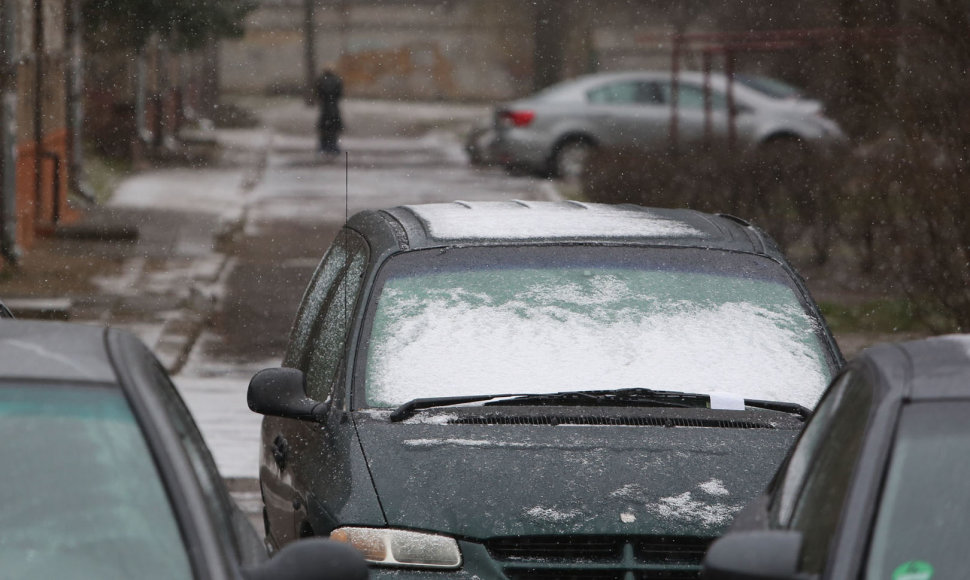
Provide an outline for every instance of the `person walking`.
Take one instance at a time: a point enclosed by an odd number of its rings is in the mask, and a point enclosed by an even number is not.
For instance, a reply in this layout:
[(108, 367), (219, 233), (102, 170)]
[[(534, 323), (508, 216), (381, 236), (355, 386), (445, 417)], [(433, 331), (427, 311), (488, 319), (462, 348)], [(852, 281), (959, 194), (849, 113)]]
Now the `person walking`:
[(338, 137), (343, 128), (339, 102), (342, 97), (342, 80), (332, 69), (326, 68), (316, 81), (315, 90), (316, 97), (319, 108), (319, 116), (317, 124), (319, 139), (319, 149), (321, 153), (330, 154), (339, 154)]

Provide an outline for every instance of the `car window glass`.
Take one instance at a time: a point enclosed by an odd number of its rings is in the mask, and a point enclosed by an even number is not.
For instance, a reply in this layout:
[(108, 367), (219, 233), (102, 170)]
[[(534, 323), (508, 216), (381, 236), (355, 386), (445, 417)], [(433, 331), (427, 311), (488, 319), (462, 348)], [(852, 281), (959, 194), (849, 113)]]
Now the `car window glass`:
[(3, 578), (62, 578), (99, 580), (104, 578), (173, 579), (193, 577), (189, 558), (171, 505), (148, 446), (127, 402), (118, 388), (73, 386), (65, 387), (31, 385), (0, 387), (0, 459), (4, 466), (3, 483), (0, 487), (0, 559)]
[[(678, 83), (678, 107), (684, 109), (699, 109), (703, 110), (705, 106), (705, 92), (703, 87), (687, 83)], [(709, 90), (712, 110), (719, 110), (726, 109), (726, 98), (721, 92), (711, 89)], [(672, 93), (673, 89), (671, 83), (661, 83), (660, 90), (663, 102), (668, 103), (672, 102)]]
[(339, 233), (315, 272), (302, 300), (291, 334), (284, 364), (288, 366), (299, 367), (305, 359), (312, 328), (321, 308), (337, 277), (346, 265), (348, 254), (346, 242), (350, 237)]
[(622, 81), (608, 84), (588, 91), (587, 96), (589, 102), (601, 104), (655, 104), (660, 102), (660, 95), (655, 83), (644, 81)]
[(872, 403), (873, 389), (863, 373), (856, 372), (852, 375), (832, 411), (832, 416), (811, 460), (804, 483), (796, 501), (790, 525), (803, 533), (802, 560), (801, 568), (806, 572), (819, 574), (823, 571), (831, 542), (834, 536), (859, 452), (861, 448)]
[(735, 80), (740, 83), (765, 95), (775, 99), (795, 99), (803, 97), (802, 90), (777, 79), (761, 76), (736, 75)]
[(960, 578), (966, 575), (967, 559), (965, 551), (966, 539), (970, 533), (970, 494), (965, 493), (970, 476), (970, 403), (964, 402), (930, 403), (909, 404), (902, 412), (877, 513), (865, 575), (867, 579), (899, 578), (900, 570), (913, 572), (913, 578)]
[(835, 410), (841, 403), (846, 389), (851, 381), (853, 371), (847, 370), (837, 379), (821, 400), (796, 443), (789, 457), (777, 489), (772, 508), (776, 523), (782, 526), (787, 526), (793, 511), (795, 500), (804, 482), (812, 460), (822, 440), (829, 431)]
[(323, 307), (322, 314), (314, 333), (312, 350), (309, 354), (306, 375), (308, 395), (317, 400), (323, 401), (330, 395), (334, 379), (340, 375), (336, 371), (345, 351), (348, 328), (361, 286), (363, 273), (367, 258), (366, 247), (361, 239), (349, 244), (352, 253), (346, 268)]

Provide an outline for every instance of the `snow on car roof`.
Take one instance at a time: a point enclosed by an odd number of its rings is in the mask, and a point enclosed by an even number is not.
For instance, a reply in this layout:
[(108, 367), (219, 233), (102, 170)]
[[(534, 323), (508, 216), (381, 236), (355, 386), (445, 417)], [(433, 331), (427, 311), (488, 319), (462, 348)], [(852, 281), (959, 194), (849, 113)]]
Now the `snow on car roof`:
[(473, 203), (459, 201), (448, 203), (405, 206), (420, 219), (431, 237), (442, 239), (524, 239), (591, 238), (708, 238), (710, 234), (682, 220), (672, 219), (657, 212), (638, 207), (574, 202), (485, 202)]

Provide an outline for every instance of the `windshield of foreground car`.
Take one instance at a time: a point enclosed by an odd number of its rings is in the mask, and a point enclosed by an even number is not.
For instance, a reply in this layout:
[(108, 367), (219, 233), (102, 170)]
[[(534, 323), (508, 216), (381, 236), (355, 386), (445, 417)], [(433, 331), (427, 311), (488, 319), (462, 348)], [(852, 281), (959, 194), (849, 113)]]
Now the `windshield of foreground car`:
[(524, 248), (475, 248), (407, 253), (391, 260), (382, 271), (369, 316), (364, 393), (367, 407), (391, 407), (417, 398), (508, 393), (541, 393), (638, 388), (695, 393), (727, 393), (743, 398), (794, 402), (812, 408), (829, 378), (829, 366), (813, 321), (786, 280), (787, 275), (775, 262), (756, 256), (711, 250), (549, 246)]
[(970, 403), (964, 402), (910, 404), (902, 413), (875, 524), (865, 578), (872, 579), (901, 578), (904, 570), (913, 574), (909, 578), (966, 578), (966, 539), (970, 533), (970, 497), (965, 490), (970, 477), (970, 425), (966, 419), (970, 411)]
[(172, 509), (138, 425), (120, 391), (104, 387), (48, 387), (32, 385), (0, 387), (0, 462), (3, 467), (3, 483), (0, 487), (0, 563), (3, 578), (68, 578), (75, 579), (136, 578), (140, 580), (192, 578), (191, 568)]

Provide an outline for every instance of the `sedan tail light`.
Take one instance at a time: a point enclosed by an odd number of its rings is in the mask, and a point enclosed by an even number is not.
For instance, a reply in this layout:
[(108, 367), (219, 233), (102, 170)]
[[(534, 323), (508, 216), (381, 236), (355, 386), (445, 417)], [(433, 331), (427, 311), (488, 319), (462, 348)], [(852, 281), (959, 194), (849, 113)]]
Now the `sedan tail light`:
[(528, 126), (531, 123), (535, 116), (535, 112), (531, 110), (506, 110), (499, 112), (499, 120), (507, 126), (522, 127)]

